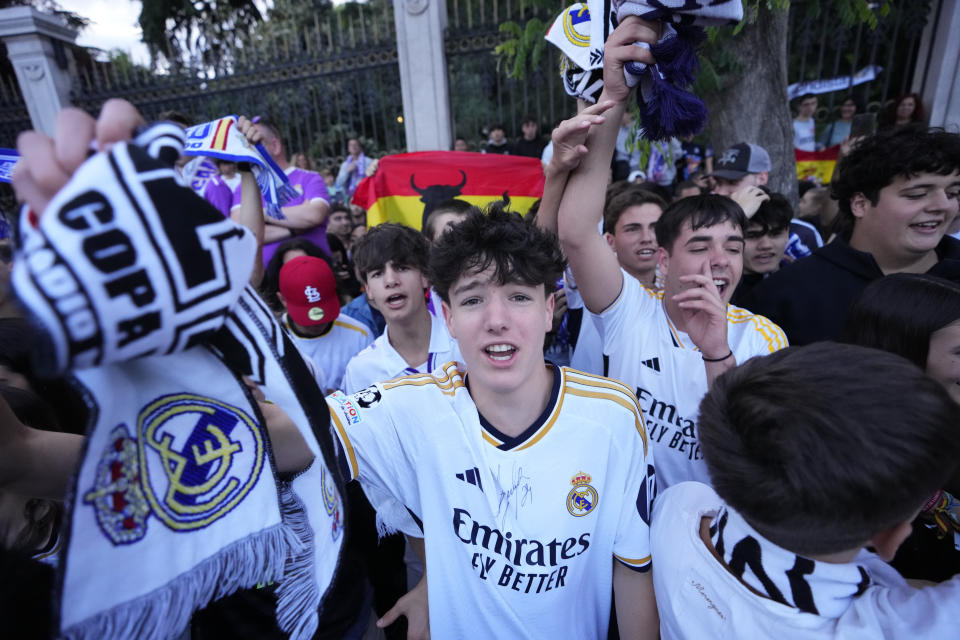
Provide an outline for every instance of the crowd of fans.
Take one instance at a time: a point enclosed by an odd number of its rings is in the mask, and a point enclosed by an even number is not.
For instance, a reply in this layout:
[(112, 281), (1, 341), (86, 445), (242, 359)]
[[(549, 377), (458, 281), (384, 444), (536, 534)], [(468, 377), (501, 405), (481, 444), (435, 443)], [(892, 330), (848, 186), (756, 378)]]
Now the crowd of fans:
[[(327, 596), (316, 637), (417, 637), (661, 637), (929, 638), (954, 628), (960, 597), (960, 437), (960, 216), (960, 135), (925, 127), (921, 99), (912, 93), (893, 102), (873, 135), (857, 136), (851, 127), (862, 106), (847, 96), (832, 123), (816, 124), (817, 96), (801, 96), (793, 124), (797, 149), (843, 146), (830, 184), (799, 183), (796, 195), (770, 190), (771, 154), (749, 139), (716, 153), (700, 139), (659, 141), (640, 153), (621, 67), (627, 58), (649, 63), (649, 50), (607, 48), (602, 95), (543, 138), (538, 117), (525, 117), (514, 141), (495, 123), (482, 144), (457, 138), (453, 150), (539, 157), (546, 177), (543, 198), (525, 220), (500, 203), (482, 211), (457, 198), (434, 207), (421, 231), (390, 222), (368, 227), (364, 210), (350, 203), (359, 183), (379, 169), (355, 137), (337, 171), (313, 172), (309, 155), (288, 150), (277, 126), (267, 119), (239, 119), (248, 141), (262, 144), (299, 193), (278, 219), (262, 216), (259, 192), (246, 167), (218, 161), (219, 176), (198, 195), (256, 235), (263, 254), (251, 282), (281, 323), (329, 402), (342, 465), (350, 478), (347, 549), (340, 566), (355, 587)], [(30, 495), (0, 470), (0, 537), (6, 586), (0, 608), (14, 638), (52, 635), (49, 601), (69, 507), (48, 495)], [(8, 284), (0, 301), (0, 462), (17, 448), (12, 425), (84, 435), (86, 407), (67, 381), (36, 378), (28, 354), (43, 340), (17, 312)], [(283, 637), (272, 618), (273, 590), (268, 585), (217, 601), (193, 617), (191, 637)], [(349, 403), (361, 417), (347, 425), (342, 411)], [(8, 248), (0, 269), (8, 277), (14, 255)]]

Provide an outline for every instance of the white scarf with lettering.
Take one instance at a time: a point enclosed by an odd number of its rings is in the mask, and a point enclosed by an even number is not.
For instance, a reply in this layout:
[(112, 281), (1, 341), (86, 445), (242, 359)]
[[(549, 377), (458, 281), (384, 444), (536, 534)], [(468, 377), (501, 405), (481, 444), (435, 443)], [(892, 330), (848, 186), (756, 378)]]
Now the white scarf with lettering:
[[(90, 408), (86, 444), (70, 493), (64, 558), (59, 577), (60, 635), (70, 638), (170, 638), (180, 634), (195, 611), (214, 599), (263, 583), (278, 582), (278, 623), (293, 638), (310, 638), (316, 629), (318, 608), (337, 567), (342, 541), (343, 509), (326, 404), (298, 353), (247, 281), (254, 265), (255, 241), (250, 232), (228, 220), (190, 190), (178, 185), (172, 165), (183, 145), (183, 132), (170, 124), (148, 128), (132, 143), (122, 143), (87, 160), (39, 218), (25, 209), (20, 227), (21, 243), (12, 278), (20, 300), (47, 338), (36, 354), (38, 367), (52, 374), (69, 374)], [(291, 417), (316, 458), (291, 484), (276, 481), (268, 434), (258, 407), (240, 378), (247, 375)]]
[(710, 527), (711, 539), (716, 550), (732, 573), (760, 593), (777, 602), (821, 617), (836, 618), (848, 609), (853, 599), (862, 594), (870, 584), (869, 574), (864, 567), (851, 563), (837, 564), (818, 561), (787, 551), (767, 540), (757, 532), (732, 508), (725, 506), (719, 510)]

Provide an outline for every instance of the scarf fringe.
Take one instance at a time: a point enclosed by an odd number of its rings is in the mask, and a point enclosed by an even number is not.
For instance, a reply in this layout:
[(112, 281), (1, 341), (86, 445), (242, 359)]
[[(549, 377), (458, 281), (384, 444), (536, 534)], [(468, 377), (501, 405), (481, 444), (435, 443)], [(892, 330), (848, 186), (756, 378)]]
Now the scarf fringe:
[(313, 636), (317, 629), (321, 594), (317, 586), (314, 556), (315, 550), (314, 531), (308, 519), (304, 504), (286, 482), (279, 490), (281, 517), (283, 521), (296, 536), (300, 547), (290, 553), (286, 560), (283, 580), (277, 589), (277, 618), (279, 627), (290, 636), (291, 640), (307, 640)]
[(652, 81), (649, 92), (641, 102), (641, 121), (647, 138), (651, 140), (666, 140), (673, 136), (686, 137), (695, 135), (701, 131), (706, 122), (707, 111), (703, 101), (694, 94), (674, 85), (662, 78), (654, 71), (651, 75)]
[(252, 587), (264, 582), (280, 582), (284, 575), (284, 562), (291, 548), (300, 549), (301, 543), (290, 527), (280, 524), (227, 546), (215, 555), (199, 563), (189, 571), (179, 575), (162, 587), (63, 630), (61, 636), (69, 640), (119, 638), (136, 638), (140, 640), (162, 640), (179, 636), (187, 626), (194, 611), (238, 590)]

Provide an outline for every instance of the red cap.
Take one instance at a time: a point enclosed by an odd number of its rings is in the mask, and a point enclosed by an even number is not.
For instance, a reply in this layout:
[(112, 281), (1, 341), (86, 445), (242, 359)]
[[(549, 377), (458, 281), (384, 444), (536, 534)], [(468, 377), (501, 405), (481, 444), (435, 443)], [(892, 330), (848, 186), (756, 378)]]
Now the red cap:
[(340, 304), (337, 296), (334, 276), (328, 263), (319, 258), (308, 256), (298, 256), (285, 263), (279, 272), (279, 291), (283, 296), (289, 316), (294, 323), (303, 326), (310, 326), (332, 322), (337, 318), (340, 312)]

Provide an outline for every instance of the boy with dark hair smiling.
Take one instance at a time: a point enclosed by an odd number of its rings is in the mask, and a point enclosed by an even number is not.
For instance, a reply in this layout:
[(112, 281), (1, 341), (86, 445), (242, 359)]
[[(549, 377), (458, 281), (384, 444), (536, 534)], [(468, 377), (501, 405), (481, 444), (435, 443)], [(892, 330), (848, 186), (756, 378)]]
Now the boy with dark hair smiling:
[(616, 594), (617, 621), (622, 637), (656, 638), (658, 628), (647, 545), (650, 503), (654, 492), (653, 469), (641, 413), (629, 388), (615, 381), (547, 364), (541, 348), (552, 321), (554, 286), (565, 265), (554, 236), (523, 221), (520, 216), (492, 206), (487, 215), (477, 209), (441, 237), (431, 252), (430, 273), (452, 335), (458, 339), (469, 376), (453, 361), (429, 374), (410, 375), (373, 386), (352, 396), (336, 394), (328, 398), (348, 477), (359, 479), (385, 526), (425, 539), (426, 579), (380, 622), (424, 609), (424, 591), (429, 599), (430, 634), (439, 638), (491, 637), (510, 638), (606, 638), (612, 591)]
[(365, 285), (368, 302), (383, 314), (387, 327), (374, 342), (351, 359), (347, 365), (342, 388), (350, 394), (373, 384), (404, 374), (427, 373), (444, 362), (461, 360), (459, 351), (442, 320), (428, 312), (425, 294), (428, 287), (426, 275), (428, 245), (424, 236), (411, 228), (399, 224), (385, 223), (372, 228), (354, 248), (353, 257), (356, 269)]
[(567, 128), (580, 132), (557, 147), (555, 153), (582, 156), (579, 166), (568, 176), (549, 175), (544, 192), (556, 190), (555, 179), (566, 181), (558, 214), (558, 234), (586, 308), (597, 317), (608, 374), (634, 389), (645, 414), (657, 460), (658, 482), (663, 487), (688, 479), (708, 480), (696, 434), (697, 405), (713, 379), (724, 371), (756, 355), (766, 354), (786, 346), (782, 331), (764, 318), (727, 304), (742, 273), (744, 212), (735, 201), (720, 195), (692, 196), (669, 205), (655, 224), (663, 291), (654, 292), (626, 274), (595, 228), (600, 215), (618, 128), (630, 91), (625, 82), (623, 65), (636, 55), (634, 42), (655, 39), (657, 25), (624, 19), (606, 42), (604, 56), (604, 87), (597, 104), (582, 111)]
[[(940, 385), (907, 360), (893, 354), (856, 346), (825, 343), (790, 349), (750, 361), (718, 378), (700, 405), (700, 440), (714, 489), (695, 482), (680, 483), (658, 496), (651, 539), (658, 566), (654, 576), (664, 640), (708, 637), (826, 639), (955, 637), (956, 613), (960, 597), (960, 576), (936, 586), (914, 589), (887, 563), (911, 530), (911, 523), (926, 499), (948, 479), (960, 454), (960, 441), (955, 436), (960, 408)], [(863, 381), (863, 371), (872, 372), (868, 384)]]
[(893, 273), (927, 273), (960, 283), (960, 241), (944, 235), (957, 215), (960, 190), (960, 135), (939, 130), (896, 129), (878, 133), (861, 141), (840, 162), (831, 188), (840, 210), (835, 222), (838, 226), (837, 237), (810, 256), (784, 268), (754, 288), (743, 302), (750, 310), (766, 315), (783, 327), (793, 345), (840, 338), (850, 305), (871, 281)]
[(792, 216), (792, 210), (789, 203), (783, 195), (771, 192), (768, 199), (761, 203), (757, 211), (746, 223), (744, 235), (745, 240), (742, 277), (731, 299), (731, 303), (739, 305), (748, 292), (770, 274), (779, 269), (790, 239), (790, 227)]

